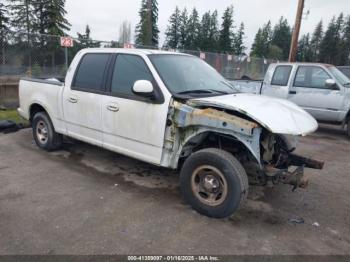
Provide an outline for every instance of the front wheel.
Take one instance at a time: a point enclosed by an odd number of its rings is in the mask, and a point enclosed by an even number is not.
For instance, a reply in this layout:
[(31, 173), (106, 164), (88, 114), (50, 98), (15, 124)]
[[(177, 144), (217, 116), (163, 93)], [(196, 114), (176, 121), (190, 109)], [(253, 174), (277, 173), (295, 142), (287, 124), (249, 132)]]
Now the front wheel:
[(242, 204), (245, 200), (248, 194), (248, 179), (245, 170), (236, 158), (232, 154), (219, 149), (212, 148), (201, 150), (192, 154), (185, 162), (182, 168), (180, 176), (180, 185), (182, 194), (185, 199), (194, 209), (200, 213), (210, 217), (219, 218), (227, 217), (234, 213)]

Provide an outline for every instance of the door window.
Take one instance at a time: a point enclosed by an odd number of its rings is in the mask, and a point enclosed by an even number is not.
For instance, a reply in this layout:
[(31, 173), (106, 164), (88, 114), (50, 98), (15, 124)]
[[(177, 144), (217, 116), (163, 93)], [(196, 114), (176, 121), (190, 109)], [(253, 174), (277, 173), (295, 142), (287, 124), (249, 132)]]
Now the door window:
[(295, 79), (294, 84), (295, 87), (319, 88), (327, 88), (325, 84), (326, 80), (331, 78), (325, 70), (320, 67), (304, 66), (300, 66), (298, 69)]
[(292, 68), (292, 66), (277, 66), (271, 82), (271, 85), (286, 86), (288, 85), (288, 82)]
[(135, 82), (139, 80), (147, 80), (152, 82), (153, 78), (151, 73), (148, 67), (144, 61), (141, 57), (136, 55), (118, 54), (115, 64), (113, 72), (111, 87), (111, 92), (114, 94), (129, 97), (137, 97), (137, 95), (133, 93), (132, 89)]
[(82, 58), (76, 74), (73, 86), (73, 89), (89, 91), (93, 92), (94, 91), (100, 92), (104, 90), (103, 84), (104, 76), (106, 69), (108, 61), (110, 54), (87, 54)]

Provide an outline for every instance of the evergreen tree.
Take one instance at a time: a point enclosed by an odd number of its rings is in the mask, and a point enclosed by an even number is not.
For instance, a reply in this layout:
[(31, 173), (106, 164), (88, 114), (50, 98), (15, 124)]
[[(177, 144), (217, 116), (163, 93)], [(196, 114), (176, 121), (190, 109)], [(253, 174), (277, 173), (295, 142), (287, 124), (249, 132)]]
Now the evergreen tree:
[(181, 14), (180, 19), (180, 37), (179, 44), (181, 48), (185, 49), (187, 41), (188, 29), (188, 21), (189, 23), (188, 13), (186, 8), (185, 7)]
[(209, 40), (211, 44), (209, 46), (209, 51), (216, 51), (218, 50), (218, 46), (220, 34), (218, 26), (218, 13), (216, 9), (212, 14), (210, 18), (209, 37), (208, 41)]
[(210, 38), (211, 17), (211, 14), (209, 10), (208, 12), (207, 12), (203, 14), (200, 26), (200, 32), (198, 42), (199, 40), (199, 48), (202, 50), (209, 50), (211, 45), (212, 45)]
[(196, 9), (194, 7), (193, 9), (190, 16), (188, 20), (187, 27), (187, 34), (185, 48), (188, 49), (193, 50), (199, 48), (200, 35), (201, 25), (199, 21), (199, 15)]
[(218, 47), (218, 43), (220, 34), (218, 28), (218, 17), (217, 19), (218, 14), (216, 10), (212, 13), (209, 11), (205, 13), (202, 17), (201, 25), (200, 27), (199, 46), (201, 50), (206, 51), (217, 51)]
[(4, 65), (6, 61), (5, 54), (5, 46), (7, 42), (6, 35), (6, 31), (9, 30), (10, 24), (10, 20), (9, 16), (8, 7), (6, 4), (6, 2), (2, 2), (1, 4), (0, 2), (0, 37), (1, 37), (0, 41), (1, 55), (1, 63)]
[[(269, 49), (270, 47), (271, 40), (272, 34), (271, 23), (269, 20), (268, 23), (263, 26), (263, 28), (259, 28), (259, 29), (255, 37), (252, 47), (251, 56), (260, 57), (268, 57), (269, 53), (271, 53)], [(276, 50), (276, 48), (273, 49)]]
[(223, 14), (219, 40), (219, 47), (221, 51), (228, 52), (232, 51), (233, 47), (234, 36), (233, 29), (233, 7), (232, 5), (229, 7), (227, 7)]
[(273, 30), (271, 42), (270, 44), (279, 47), (282, 51), (283, 54), (282, 57), (283, 60), (287, 60), (289, 56), (290, 46), (292, 36), (291, 29), (288, 23), (287, 19), (286, 19), (282, 16), (279, 21), (275, 26)]
[(315, 62), (319, 62), (320, 58), (320, 48), (323, 37), (323, 24), (322, 19), (317, 25), (314, 32), (313, 33), (310, 43), (310, 46), (312, 54), (312, 59), (311, 61)]
[(234, 36), (233, 43), (233, 47), (235, 55), (242, 55), (246, 49), (246, 48), (244, 45), (244, 34), (245, 36), (244, 29), (244, 23), (241, 23), (241, 24), (238, 30)]
[(297, 57), (297, 61), (302, 62), (312, 62), (313, 60), (313, 53), (311, 47), (310, 34), (305, 34), (307, 35), (303, 35), (298, 44)]
[(346, 65), (350, 63), (350, 16), (348, 16), (345, 21), (344, 23), (343, 30), (342, 29), (343, 36), (341, 42), (341, 58), (339, 64), (342, 65)]
[(341, 46), (341, 36), (343, 25), (343, 14), (341, 13), (337, 19), (334, 16), (333, 18), (329, 24), (324, 36), (324, 37), (321, 43), (320, 50), (320, 61), (326, 63), (338, 65), (340, 61), (340, 56), (339, 54)]
[(37, 21), (34, 28), (43, 34), (57, 35), (62, 36), (66, 34), (66, 31), (69, 31), (71, 25), (65, 17), (66, 13), (65, 6), (65, 0), (32, 0), (33, 4), (35, 13), (36, 14), (35, 19)]
[(175, 49), (179, 47), (181, 34), (180, 27), (181, 19), (180, 12), (179, 8), (176, 6), (174, 13), (170, 16), (169, 21), (170, 24), (169, 25), (167, 28), (165, 35), (166, 35), (166, 46)]
[(6, 2), (1, 2), (0, 5), (0, 31), (4, 31), (9, 30), (10, 24), (10, 19), (9, 14), (10, 16), (8, 9), (8, 5), (7, 7)]
[(158, 17), (158, 4), (157, 0), (142, 0), (141, 5), (140, 12), (139, 10), (140, 21), (137, 25), (135, 31), (136, 37), (135, 42), (139, 45), (154, 46), (158, 46), (159, 36), (159, 30), (157, 25)]
[[(10, 6), (12, 16), (12, 20), (11, 23), (15, 30), (25, 32), (28, 34), (33, 33), (35, 29), (35, 25), (34, 23), (35, 19), (34, 15), (35, 13), (35, 9), (33, 3), (33, 1), (29, 0), (10, 0), (11, 5)], [(28, 37), (28, 41), (29, 43), (29, 39)]]

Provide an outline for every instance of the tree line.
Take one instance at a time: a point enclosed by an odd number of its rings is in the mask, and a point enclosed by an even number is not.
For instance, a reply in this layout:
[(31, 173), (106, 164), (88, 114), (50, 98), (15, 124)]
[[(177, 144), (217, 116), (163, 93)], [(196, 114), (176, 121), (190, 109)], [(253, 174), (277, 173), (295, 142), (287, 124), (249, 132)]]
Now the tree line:
[(228, 52), (238, 55), (242, 55), (246, 48), (244, 45), (244, 25), (242, 22), (236, 32), (235, 30), (233, 14), (234, 14), (233, 5), (226, 8), (223, 14), (220, 27), (219, 25), (218, 14), (217, 10), (205, 12), (200, 19), (197, 9), (193, 8), (190, 15), (185, 7), (182, 11), (177, 6), (169, 19), (169, 24), (165, 33), (166, 36), (165, 47), (176, 49), (183, 49), (209, 51)]
[[(315, 62), (328, 63), (338, 65), (350, 64), (350, 16), (344, 17), (343, 12), (337, 17), (334, 16), (324, 31), (322, 19), (317, 25), (313, 33), (312, 34), (308, 33), (302, 36), (301, 37), (298, 44), (297, 61), (302, 62)], [(262, 57), (280, 60), (287, 60), (289, 56), (291, 37), (292, 39), (292, 28), (288, 23), (287, 19), (281, 17), (276, 25), (272, 27), (271, 21), (269, 21), (258, 30), (253, 43), (250, 56)]]
[(302, 36), (299, 42), (297, 57), (298, 61), (313, 62), (319, 62), (340, 65), (345, 65), (350, 63), (350, 16), (344, 17), (343, 12), (337, 17), (333, 17), (325, 30), (323, 24), (322, 19), (317, 25), (314, 31), (311, 35), (308, 33)]
[[(23, 49), (29, 46), (31, 50), (46, 50), (46, 52), (38, 52), (44, 64), (49, 60), (55, 65), (55, 59), (62, 57), (58, 39), (39, 37), (29, 37), (29, 34), (58, 35), (67, 35), (70, 30), (71, 25), (66, 18), (65, 0), (1, 0), (0, 5), (0, 31), (1, 35), (0, 44), (3, 48), (6, 44), (19, 49)], [(164, 47), (175, 49), (182, 49), (229, 53), (242, 55), (247, 48), (244, 44), (245, 33), (243, 23), (235, 24), (233, 6), (228, 6), (220, 18), (217, 10), (208, 11), (200, 15), (195, 7), (190, 11), (176, 7), (169, 19), (165, 34), (166, 38)], [(350, 16), (341, 15), (332, 19), (325, 29), (322, 20), (318, 24), (312, 34), (305, 34), (300, 38), (297, 57), (298, 61), (331, 63), (338, 65), (349, 63), (350, 47)], [(262, 57), (283, 60), (288, 59), (292, 34), (292, 28), (285, 17), (281, 17), (278, 22), (274, 25), (269, 21), (258, 30), (255, 36), (250, 55), (256, 57)], [(160, 31), (158, 27), (158, 0), (141, 0), (141, 6), (139, 12), (139, 21), (135, 28), (135, 44), (141, 46), (158, 47)], [(73, 48), (68, 51), (71, 58), (79, 49), (86, 47), (99, 47), (100, 43), (91, 39), (91, 28), (87, 25), (84, 33), (77, 33), (78, 40)], [(122, 43), (131, 42), (131, 27), (130, 22), (125, 21), (120, 27), (119, 39), (108, 46), (115, 47), (120, 47)], [(7, 30), (26, 33), (21, 36), (8, 41), (5, 31)], [(4, 49), (1, 55), (4, 64)], [(26, 61), (31, 59), (30, 53)]]

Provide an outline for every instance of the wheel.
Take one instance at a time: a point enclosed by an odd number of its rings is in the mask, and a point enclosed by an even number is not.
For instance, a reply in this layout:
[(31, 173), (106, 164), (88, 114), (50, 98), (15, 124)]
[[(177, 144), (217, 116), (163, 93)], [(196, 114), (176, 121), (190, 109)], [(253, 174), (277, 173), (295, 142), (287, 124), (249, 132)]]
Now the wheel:
[(235, 157), (229, 153), (219, 149), (211, 148), (198, 151), (187, 158), (182, 168), (180, 176), (180, 186), (183, 197), (195, 210), (202, 214), (210, 217), (219, 218), (227, 217), (234, 213), (242, 204), (245, 200), (248, 194), (248, 179), (245, 171), (243, 167)]
[(32, 123), (33, 135), (35, 141), (38, 147), (47, 151), (52, 151), (58, 149), (62, 144), (63, 139), (62, 135), (59, 134), (55, 132), (53, 125), (48, 115), (44, 112), (39, 112), (34, 115)]
[(350, 117), (347, 122), (347, 134), (349, 138), (350, 136)]

